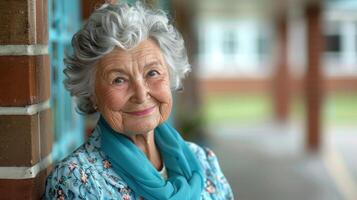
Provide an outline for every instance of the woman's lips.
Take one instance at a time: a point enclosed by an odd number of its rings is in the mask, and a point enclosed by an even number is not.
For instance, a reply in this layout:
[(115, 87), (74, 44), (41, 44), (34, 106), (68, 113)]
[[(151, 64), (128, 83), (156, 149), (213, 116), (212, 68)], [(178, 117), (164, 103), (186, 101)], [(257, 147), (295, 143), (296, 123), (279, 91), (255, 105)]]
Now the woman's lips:
[(154, 110), (155, 106), (152, 106), (152, 107), (142, 110), (130, 112), (126, 112), (126, 113), (131, 115), (142, 116), (146, 115), (150, 113)]

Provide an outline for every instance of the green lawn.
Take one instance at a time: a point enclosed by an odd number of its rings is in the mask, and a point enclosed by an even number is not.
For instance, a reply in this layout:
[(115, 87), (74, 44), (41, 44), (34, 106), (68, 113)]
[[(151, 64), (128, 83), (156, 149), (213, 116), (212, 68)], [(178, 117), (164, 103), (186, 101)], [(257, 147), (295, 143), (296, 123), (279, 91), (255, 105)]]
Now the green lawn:
[(357, 95), (356, 93), (354, 94), (345, 94), (333, 95), (328, 97), (325, 102), (324, 113), (325, 119), (328, 124), (346, 124), (357, 125)]
[(206, 121), (211, 124), (226, 122), (240, 122), (247, 123), (261, 121), (269, 118), (271, 113), (270, 102), (269, 96), (265, 95), (251, 95), (225, 95), (209, 96), (205, 98), (204, 109), (205, 113)]
[[(222, 94), (217, 95), (205, 96), (204, 113), (205, 119), (208, 123), (213, 124), (225, 122), (248, 123), (254, 123), (271, 120), (272, 115), (271, 100), (270, 96), (262, 94), (242, 94), (238, 95)], [(323, 102), (323, 120), (324, 124), (333, 125), (357, 125), (357, 93), (351, 94), (337, 94), (326, 96)], [(291, 120), (304, 120), (305, 112), (302, 98), (295, 98), (292, 100), (291, 111)]]

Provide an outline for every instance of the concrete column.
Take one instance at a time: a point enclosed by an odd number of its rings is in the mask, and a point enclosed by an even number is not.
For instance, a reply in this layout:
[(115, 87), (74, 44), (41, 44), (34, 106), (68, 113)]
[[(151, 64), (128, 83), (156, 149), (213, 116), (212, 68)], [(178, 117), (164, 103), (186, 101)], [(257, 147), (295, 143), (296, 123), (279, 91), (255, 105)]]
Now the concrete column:
[(273, 76), (273, 103), (275, 119), (281, 122), (286, 122), (289, 116), (290, 96), (290, 83), (288, 63), (288, 22), (287, 15), (282, 14), (278, 16), (276, 21), (277, 41), (277, 64), (275, 72)]
[(319, 150), (321, 142), (321, 123), (322, 95), (323, 95), (321, 62), (323, 46), (322, 28), (321, 17), (321, 3), (318, 1), (313, 1), (315, 2), (306, 5), (305, 12), (305, 16), (307, 27), (307, 70), (305, 80), (306, 104), (306, 109), (307, 113), (306, 120), (307, 130), (306, 135), (306, 146), (308, 150), (315, 151)]
[(102, 0), (83, 0), (85, 1), (81, 1), (82, 17), (82, 19), (86, 20), (87, 19), (88, 19), (91, 13), (102, 4), (106, 1)]
[(1, 199), (39, 199), (44, 191), (45, 181), (51, 166), (52, 160), (51, 156), (52, 144), (52, 138), (51, 111), (49, 102), (50, 94), (50, 69), (48, 49), (47, 0), (15, 0), (13, 1), (0, 1), (0, 17), (3, 21), (0, 24), (0, 187)]
[(192, 66), (192, 70), (188, 77), (184, 81), (184, 93), (177, 93), (176, 97), (175, 110), (175, 121), (179, 129), (181, 134), (187, 139), (194, 139), (198, 137), (202, 134), (201, 113), (200, 106), (200, 95), (198, 90), (197, 71), (197, 65), (196, 61), (198, 45), (196, 33), (194, 33), (194, 2), (185, 0), (175, 0), (171, 2), (172, 8), (172, 15), (176, 23), (175, 24), (178, 29), (181, 33), (185, 42), (186, 47), (188, 52), (189, 61)]

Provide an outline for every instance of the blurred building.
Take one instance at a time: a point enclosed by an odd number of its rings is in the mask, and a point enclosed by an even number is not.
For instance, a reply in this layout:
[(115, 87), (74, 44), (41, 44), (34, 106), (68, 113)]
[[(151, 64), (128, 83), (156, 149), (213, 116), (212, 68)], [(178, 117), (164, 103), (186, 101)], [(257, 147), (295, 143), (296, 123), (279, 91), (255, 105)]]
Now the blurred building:
[(357, 7), (357, 1), (331, 1), (326, 4), (326, 8), (324, 12), (324, 35), (326, 39), (326, 46), (324, 56), (324, 70), (327, 76), (341, 76), (345, 75), (350, 76), (357, 76)]
[[(316, 199), (333, 200), (348, 199), (352, 200), (357, 198), (356, 181), (356, 161), (353, 157), (356, 144), (356, 127), (330, 129), (326, 123), (326, 109), (333, 110), (334, 108), (325, 108), (330, 96), (341, 93), (348, 99), (357, 94), (357, 1), (351, 0), (269, 0), (265, 1), (255, 0), (224, 0), (220, 1), (208, 0), (198, 0), (195, 27), (199, 43), (198, 53), (196, 58), (199, 69), (197, 74), (200, 91), (206, 100), (224, 96), (235, 100), (253, 94), (259, 94), (258, 98), (264, 96), (268, 98), (272, 113), (266, 121), (247, 125), (237, 120), (209, 126), (216, 152), (222, 152), (221, 162), (236, 195), (245, 199)], [(293, 101), (302, 101), (302, 106), (298, 108), (302, 115), (301, 121), (292, 123), (289, 118)], [(216, 112), (234, 110), (226, 105), (217, 105)], [(357, 116), (356, 110), (350, 110), (351, 115)], [(227, 101), (216, 101), (223, 104)]]
[(208, 78), (226, 77), (230, 78), (267, 76), (271, 70), (271, 59), (272, 49), (269, 49), (273, 42), (274, 37), (273, 33), (273, 19), (265, 17), (260, 11), (264, 3), (244, 2), (236, 2), (228, 1), (224, 2), (218, 1), (200, 1), (198, 8), (198, 14), (195, 27), (199, 38), (199, 43), (198, 62), (200, 66), (199, 73), (199, 77)]
[[(240, 85), (254, 86), (258, 89), (266, 89), (265, 85), (269, 83), (276, 70), (279, 34), (277, 32), (277, 18), (282, 14), (286, 16), (287, 30), (287, 62), (290, 74), (297, 79), (302, 79), (306, 70), (306, 50), (307, 46), (306, 29), (306, 23), (304, 19), (304, 1), (227, 1), (199, 1), (195, 26), (199, 41), (198, 61), (199, 69), (198, 75), (203, 81), (203, 91), (213, 90), (205, 87), (205, 85), (214, 85), (208, 80), (222, 79), (228, 81), (248, 80)], [(327, 84), (332, 89), (342, 89), (350, 88), (352, 82), (357, 88), (357, 36), (356, 32), (357, 26), (357, 1), (327, 1), (323, 4), (322, 21), (325, 46), (322, 58), (322, 66), (323, 76), (331, 82)], [(222, 88), (215, 88), (226, 91), (228, 83), (224, 84), (221, 80)], [(277, 5), (282, 2), (283, 6)], [(237, 90), (242, 87), (238, 86)]]

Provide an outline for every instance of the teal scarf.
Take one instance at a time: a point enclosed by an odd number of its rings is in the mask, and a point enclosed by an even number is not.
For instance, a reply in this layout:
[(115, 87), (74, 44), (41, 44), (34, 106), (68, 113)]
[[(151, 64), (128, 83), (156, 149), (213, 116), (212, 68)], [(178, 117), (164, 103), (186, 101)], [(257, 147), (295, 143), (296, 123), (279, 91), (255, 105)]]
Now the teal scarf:
[(154, 134), (155, 142), (159, 149), (162, 158), (168, 173), (168, 180), (165, 181), (147, 158), (145, 154), (129, 139), (125, 136), (114, 131), (101, 116), (98, 125), (101, 131), (101, 148), (106, 154), (114, 170), (128, 185), (137, 195), (149, 200), (198, 200), (202, 191), (204, 183), (203, 172), (197, 160), (185, 142), (176, 130), (167, 123), (163, 123), (156, 128)]

